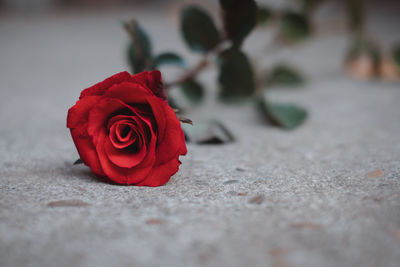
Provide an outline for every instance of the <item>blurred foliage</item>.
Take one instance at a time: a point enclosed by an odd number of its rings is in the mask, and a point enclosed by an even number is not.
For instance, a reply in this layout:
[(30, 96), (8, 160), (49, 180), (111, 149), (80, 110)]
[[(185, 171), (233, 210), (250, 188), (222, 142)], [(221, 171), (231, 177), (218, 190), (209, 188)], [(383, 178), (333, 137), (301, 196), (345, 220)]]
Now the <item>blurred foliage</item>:
[(264, 117), (268, 121), (273, 124), (283, 128), (284, 129), (289, 130), (293, 129), (297, 127), (303, 123), (307, 117), (307, 111), (303, 108), (293, 104), (283, 103), (271, 103), (264, 97), (266, 96), (262, 96), (258, 99), (257, 106), (260, 112)]
[(305, 39), (311, 35), (311, 25), (306, 15), (304, 14), (292, 11), (284, 11), (282, 15), (281, 14), (281, 19), (279, 27), (280, 35), (285, 41), (293, 43), (296, 42), (301, 41)]
[(257, 20), (257, 7), (255, 1), (251, 0), (219, 0), (222, 11), (222, 16), (225, 33), (227, 38), (232, 41), (233, 45), (240, 46), (244, 40), (253, 29), (255, 27)]
[(194, 124), (193, 126), (185, 125), (181, 125), (186, 135), (186, 141), (193, 142), (199, 144), (221, 144), (233, 142), (235, 139), (232, 133), (220, 122), (216, 120), (208, 120), (203, 122)]
[(194, 104), (198, 104), (199, 103), (203, 100), (204, 96), (204, 89), (202, 85), (194, 79), (190, 79), (182, 83), (180, 87), (183, 93), (187, 98), (189, 100)]
[(398, 46), (395, 46), (391, 53), (392, 55), (393, 62), (394, 62), (399, 72), (400, 70), (400, 45), (396, 45)]
[(153, 56), (152, 49), (152, 44), (151, 40), (149, 36), (146, 32), (135, 20), (132, 20), (123, 24), (126, 31), (130, 37), (130, 42), (128, 46), (127, 52), (127, 56), (129, 64), (133, 73), (138, 73), (147, 70), (157, 69), (161, 66), (168, 65), (177, 65), (183, 67), (185, 66), (185, 62), (178, 54), (171, 52), (163, 52), (158, 55)]
[(160, 54), (153, 59), (152, 69), (157, 69), (165, 65), (174, 65), (182, 67), (185, 67), (186, 65), (184, 60), (178, 54), (170, 52), (165, 52)]
[(365, 25), (366, 23), (366, 15), (364, 7), (364, 2), (360, 0), (352, 0), (346, 1), (346, 5), (348, 26), (352, 41), (349, 45), (345, 58), (347, 72), (353, 77), (366, 80), (373, 78), (374, 79), (378, 78), (384, 80), (400, 81), (400, 74), (399, 61), (400, 53), (398, 48), (388, 52), (381, 49), (378, 41), (372, 41), (371, 35)]
[(270, 8), (264, 7), (259, 7), (257, 13), (257, 24), (260, 25), (264, 25), (262, 26), (269, 24), (273, 17), (273, 12)]
[(279, 64), (274, 67), (267, 76), (267, 81), (266, 79), (267, 84), (271, 86), (274, 85), (295, 86), (301, 85), (301, 84), (305, 82), (305, 79), (302, 74), (291, 66), (284, 64)]
[(168, 95), (168, 103), (170, 107), (177, 111), (177, 113), (181, 113), (184, 112), (184, 109), (179, 105), (178, 104), (175, 99), (176, 98), (171, 97), (171, 95)]
[(217, 29), (211, 17), (207, 13), (206, 11), (196, 6), (188, 6), (182, 10), (181, 15), (181, 29), (184, 39), (189, 47), (194, 51), (205, 53), (211, 50), (219, 43), (219, 34)]
[(124, 26), (131, 38), (131, 42), (128, 47), (128, 59), (131, 66), (133, 72), (136, 73), (141, 72), (150, 68), (151, 63), (152, 51), (152, 45), (149, 37), (143, 29), (139, 25), (136, 21), (132, 21), (124, 24)]
[(248, 97), (252, 95), (255, 91), (255, 87), (252, 67), (249, 60), (246, 55), (234, 46), (226, 50), (225, 50), (218, 55), (218, 63), (220, 71), (219, 73), (218, 80), (220, 84), (220, 95), (219, 95), (222, 100), (234, 100), (239, 98)]
[[(258, 8), (254, 0), (220, 0), (221, 17), (219, 18), (223, 27), (220, 31), (217, 27), (211, 15), (204, 9), (195, 5), (189, 5), (183, 8), (180, 13), (180, 26), (182, 37), (188, 48), (202, 57), (198, 64), (191, 67), (187, 66), (184, 59), (177, 53), (168, 51), (153, 55), (151, 41), (143, 28), (135, 21), (131, 21), (124, 24), (126, 30), (130, 37), (130, 42), (127, 55), (132, 71), (136, 73), (146, 70), (158, 69), (168, 65), (182, 68), (182, 75), (168, 83), (164, 83), (166, 89), (169, 96), (169, 104), (173, 107), (181, 110), (176, 102), (169, 93), (171, 87), (177, 87), (192, 105), (197, 105), (203, 101), (206, 91), (196, 77), (213, 61), (218, 69), (218, 92), (219, 100), (226, 102), (237, 103), (244, 100), (253, 100), (261, 114), (272, 124), (285, 129), (292, 129), (300, 125), (307, 118), (307, 113), (303, 108), (290, 104), (279, 104), (268, 102), (263, 92), (266, 86), (276, 85), (293, 86), (302, 84), (305, 80), (301, 73), (289, 65), (280, 64), (271, 68), (261, 84), (256, 79), (258, 75), (245, 51), (241, 48), (243, 43), (257, 25), (261, 27), (267, 25), (276, 26), (278, 39), (285, 42), (280, 45), (293, 44), (306, 39), (312, 35), (310, 17), (318, 1), (306, 0), (300, 10), (289, 10), (277, 11), (265, 6)], [(233, 136), (221, 122), (212, 120), (193, 127), (184, 126), (186, 137), (194, 142), (204, 144), (216, 144), (234, 141)], [(182, 122), (191, 123), (188, 119), (180, 117)]]

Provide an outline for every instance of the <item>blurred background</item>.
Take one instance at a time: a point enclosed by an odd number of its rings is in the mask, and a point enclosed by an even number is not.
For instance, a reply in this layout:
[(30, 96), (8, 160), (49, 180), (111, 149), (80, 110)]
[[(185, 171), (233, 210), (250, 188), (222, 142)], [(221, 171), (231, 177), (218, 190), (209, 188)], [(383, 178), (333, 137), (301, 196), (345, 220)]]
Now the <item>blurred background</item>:
[[(223, 28), (218, 1), (209, 1), (172, 0), (168, 1), (110, 0), (93, 1), (89, 0), (0, 0), (0, 25), (1, 43), (0, 50), (1, 90), (8, 100), (1, 106), (6, 110), (14, 105), (20, 95), (45, 95), (58, 102), (65, 111), (81, 90), (117, 72), (125, 70), (133, 71), (126, 52), (131, 39), (123, 27), (123, 22), (135, 19), (151, 38), (154, 55), (166, 51), (177, 53), (185, 60), (186, 68), (191, 68), (201, 59), (202, 54), (192, 52), (183, 39), (180, 29), (180, 10), (191, 3), (200, 6), (211, 15), (218, 29)], [(256, 84), (269, 92), (274, 99), (274, 88), (293, 84), (301, 89), (312, 87), (312, 82), (333, 81), (348, 79), (376, 82), (382, 87), (399, 80), (399, 68), (392, 55), (400, 40), (399, 21), (400, 1), (353, 1), (360, 5), (355, 7), (356, 13), (351, 16), (351, 1), (261, 0), (255, 2), (275, 17), (287, 10), (303, 11), (307, 19), (306, 29), (302, 29), (303, 23), (295, 20), (293, 26), (300, 25), (300, 38), (289, 39), (279, 32), (279, 19), (260, 23), (245, 40), (242, 49), (248, 56), (255, 72)], [(218, 82), (218, 68), (213, 63), (195, 78), (204, 86), (204, 105), (196, 105), (186, 99), (178, 89), (171, 90), (170, 97), (190, 115), (201, 118), (218, 117), (218, 108), (214, 105), (217, 100)], [(166, 83), (185, 73), (183, 68), (164, 65), (161, 69)], [(301, 91), (291, 93), (278, 93), (276, 97), (302, 103)], [(362, 16), (360, 26), (351, 26), (351, 20), (358, 21), (358, 16)], [(287, 69), (275, 69), (283, 64), (292, 72), (287, 75)], [(304, 6), (308, 4), (316, 6), (305, 12)], [(223, 118), (233, 113), (227, 112)]]
[[(135, 18), (151, 37), (155, 51), (170, 50), (180, 52), (192, 66), (198, 55), (191, 53), (182, 40), (179, 28), (179, 12), (183, 6), (194, 3), (203, 7), (212, 15), (218, 28), (222, 28), (219, 14), (218, 1), (209, 0), (205, 1), (175, 0), (163, 1), (151, 0), (145, 1), (131, 0), (0, 0), (1, 37), (0, 58), (2, 62), (1, 70), (6, 79), (15, 79), (21, 71), (29, 75), (49, 76), (49, 70), (53, 76), (67, 71), (69, 76), (77, 78), (85, 72), (85, 76), (97, 73), (96, 77), (104, 77), (123, 69), (129, 69), (125, 53), (128, 37), (121, 26), (122, 21)], [(300, 68), (308, 78), (319, 77), (331, 73), (344, 73), (343, 63), (351, 44), (352, 38), (348, 28), (348, 17), (346, 9), (346, 1), (332, 1), (326, 0), (319, 3), (312, 14), (313, 35), (304, 42), (291, 46), (271, 47), (274, 37), (273, 26), (257, 27), (245, 42), (244, 50), (253, 57), (253, 63), (269, 66), (271, 62), (288, 61)], [(400, 34), (398, 30), (400, 5), (399, 1), (374, 1), (361, 1), (365, 10), (365, 23), (366, 35), (377, 44), (385, 58), (400, 39)], [(280, 1), (276, 0), (255, 1), (261, 7), (265, 6), (275, 11), (297, 8), (307, 1), (295, 0)], [(176, 76), (179, 70), (166, 68), (165, 73), (172, 72), (171, 77)], [(25, 62), (36, 62), (43, 67), (33, 68)], [(87, 80), (92, 82), (94, 77)], [(90, 66), (97, 66), (95, 70)], [(318, 49), (318, 57), (315, 56)]]

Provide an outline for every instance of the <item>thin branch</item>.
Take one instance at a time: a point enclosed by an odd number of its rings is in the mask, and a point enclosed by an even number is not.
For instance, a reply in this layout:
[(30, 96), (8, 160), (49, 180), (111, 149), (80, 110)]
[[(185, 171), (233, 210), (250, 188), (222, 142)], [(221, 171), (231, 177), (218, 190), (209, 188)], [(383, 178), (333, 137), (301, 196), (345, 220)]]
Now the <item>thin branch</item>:
[(187, 81), (193, 78), (210, 65), (209, 59), (207, 58), (203, 58), (203, 59), (199, 61), (197, 65), (187, 71), (182, 75), (176, 79), (170, 82), (164, 84), (164, 88), (167, 89), (174, 86), (178, 85)]
[(176, 86), (194, 78), (195, 77), (205, 69), (210, 66), (211, 60), (214, 56), (220, 53), (227, 45), (226, 40), (222, 39), (221, 43), (218, 45), (212, 50), (205, 54), (201, 60), (192, 68), (183, 73), (183, 74), (174, 80), (170, 82), (164, 83), (164, 88), (167, 89)]

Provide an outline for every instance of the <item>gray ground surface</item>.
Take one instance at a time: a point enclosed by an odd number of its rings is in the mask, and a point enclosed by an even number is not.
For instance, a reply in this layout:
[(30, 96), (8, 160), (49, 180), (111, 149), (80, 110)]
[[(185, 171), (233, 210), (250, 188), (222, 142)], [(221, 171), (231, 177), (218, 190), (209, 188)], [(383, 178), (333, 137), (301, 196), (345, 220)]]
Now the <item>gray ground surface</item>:
[[(214, 116), (223, 119), (237, 137), (237, 143), (221, 146), (203, 146), (191, 145), (179, 172), (163, 187), (155, 188), (116, 186), (98, 181), (85, 166), (71, 166), (78, 155), (65, 125), (66, 111), (76, 100), (81, 89), (125, 68), (122, 53), (126, 38), (117, 21), (130, 16), (126, 14), (105, 14), (96, 15), (47, 15), (43, 17), (3, 16), (0, 20), (1, 47), (0, 52), (0, 266), (311, 266), (400, 266), (400, 84), (391, 83), (354, 81), (341, 74), (340, 66), (345, 40), (340, 36), (321, 39), (299, 48), (299, 53), (294, 55), (289, 52), (284, 58), (296, 60), (311, 78), (309, 83), (301, 89), (271, 92), (270, 99), (289, 100), (306, 106), (311, 114), (307, 123), (292, 133), (261, 125), (250, 107), (235, 108), (215, 105), (211, 98), (207, 106), (193, 111), (191, 116), (195, 121)], [(185, 49), (171, 21), (154, 12), (136, 12), (156, 39), (155, 50), (160, 51), (163, 47)], [(49, 203), (61, 200), (78, 200), (88, 204), (77, 207), (50, 207)], [(202, 77), (212, 85), (212, 71)], [(386, 27), (388, 39), (394, 37)]]

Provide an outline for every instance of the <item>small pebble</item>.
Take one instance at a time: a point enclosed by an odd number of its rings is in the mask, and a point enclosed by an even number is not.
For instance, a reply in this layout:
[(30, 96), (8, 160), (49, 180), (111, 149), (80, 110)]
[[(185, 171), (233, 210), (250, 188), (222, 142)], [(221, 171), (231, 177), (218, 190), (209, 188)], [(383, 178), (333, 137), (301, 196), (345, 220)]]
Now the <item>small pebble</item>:
[(381, 170), (376, 170), (374, 171), (373, 171), (367, 174), (367, 178), (374, 178), (381, 177), (383, 175), (383, 171)]
[(150, 225), (159, 224), (163, 224), (163, 220), (155, 218), (151, 219), (148, 219), (146, 222), (146, 224)]
[(304, 222), (300, 222), (292, 224), (292, 227), (297, 228), (308, 228), (314, 230), (319, 230), (323, 227), (321, 225), (313, 223), (314, 222), (305, 221)]
[(61, 200), (57, 201), (53, 201), (48, 203), (47, 206), (50, 207), (81, 207), (88, 206), (89, 204), (83, 201), (79, 200)]
[(261, 195), (258, 195), (250, 199), (249, 203), (253, 204), (257, 204), (258, 205), (262, 203), (264, 199), (265, 198)]
[(222, 184), (226, 185), (233, 184), (240, 182), (237, 180), (227, 180), (229, 181), (226, 181)]

